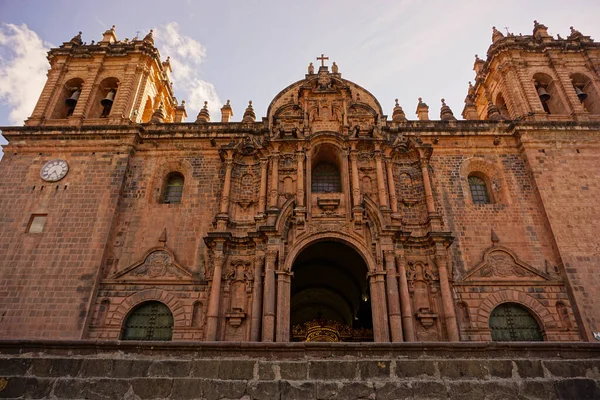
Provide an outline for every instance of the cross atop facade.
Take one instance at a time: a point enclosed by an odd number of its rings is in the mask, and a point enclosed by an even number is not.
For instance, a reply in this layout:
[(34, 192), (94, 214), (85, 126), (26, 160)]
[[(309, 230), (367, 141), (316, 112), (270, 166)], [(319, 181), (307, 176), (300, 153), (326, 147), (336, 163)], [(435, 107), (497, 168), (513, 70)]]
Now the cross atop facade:
[(324, 62), (325, 60), (329, 60), (329, 57), (325, 57), (323, 53), (322, 52), (321, 57), (317, 57), (316, 59), (321, 61), (323, 68), (324, 66)]

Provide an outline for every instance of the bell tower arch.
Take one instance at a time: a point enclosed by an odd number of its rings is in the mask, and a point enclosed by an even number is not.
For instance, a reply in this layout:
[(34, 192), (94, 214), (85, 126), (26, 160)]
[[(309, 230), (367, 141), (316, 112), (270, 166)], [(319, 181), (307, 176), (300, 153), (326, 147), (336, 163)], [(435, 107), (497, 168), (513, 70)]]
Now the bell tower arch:
[(154, 46), (152, 31), (142, 39), (118, 40), (114, 26), (103, 34), (103, 38), (98, 42), (84, 43), (80, 33), (57, 48), (51, 49), (48, 54), (50, 68), (45, 86), (30, 118), (24, 124), (28, 126), (50, 125), (55, 126), (107, 125), (148, 122), (143, 117), (148, 114), (147, 99), (151, 99), (152, 114), (161, 109), (161, 114), (158, 122), (177, 122), (175, 110), (183, 107), (178, 105), (171, 86), (169, 76), (171, 69), (169, 58), (162, 62), (158, 51)]

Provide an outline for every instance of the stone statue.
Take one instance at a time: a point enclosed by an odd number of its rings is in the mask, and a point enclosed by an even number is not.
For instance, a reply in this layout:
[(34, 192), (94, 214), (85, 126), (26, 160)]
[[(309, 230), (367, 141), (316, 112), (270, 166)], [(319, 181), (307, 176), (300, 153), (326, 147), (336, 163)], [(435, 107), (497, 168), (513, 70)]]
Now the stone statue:
[(337, 65), (336, 62), (333, 62), (332, 67), (332, 73), (337, 74), (339, 70)]
[(314, 67), (312, 62), (311, 62), (308, 67), (308, 74), (314, 74)]

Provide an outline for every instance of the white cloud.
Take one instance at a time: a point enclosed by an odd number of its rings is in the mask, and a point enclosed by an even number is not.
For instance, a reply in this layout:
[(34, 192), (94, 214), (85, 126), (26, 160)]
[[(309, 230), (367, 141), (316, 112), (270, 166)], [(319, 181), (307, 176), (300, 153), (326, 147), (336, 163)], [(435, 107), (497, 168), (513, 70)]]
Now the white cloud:
[(185, 99), (188, 119), (193, 121), (204, 104), (207, 100), (212, 121), (220, 121), (219, 111), (222, 103), (213, 84), (200, 78), (200, 68), (207, 54), (205, 47), (199, 42), (181, 33), (179, 26), (176, 22), (170, 22), (153, 30), (157, 48), (160, 50), (163, 60), (169, 55), (173, 72), (171, 76), (178, 99)]
[(10, 108), (9, 119), (11, 123), (21, 125), (31, 114), (46, 81), (46, 73), (49, 67), (46, 57), (47, 52), (51, 46), (49, 43), (42, 41), (40, 37), (26, 25), (2, 24), (0, 28), (0, 102), (5, 104)]

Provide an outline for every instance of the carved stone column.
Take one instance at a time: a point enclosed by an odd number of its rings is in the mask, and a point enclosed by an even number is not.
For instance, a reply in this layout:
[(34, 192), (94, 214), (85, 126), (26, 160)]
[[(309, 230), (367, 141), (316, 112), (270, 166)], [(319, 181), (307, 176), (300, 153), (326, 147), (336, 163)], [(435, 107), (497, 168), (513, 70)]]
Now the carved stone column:
[(254, 257), (254, 277), (253, 288), (251, 325), (250, 340), (258, 342), (260, 338), (263, 296), (263, 266), (265, 258), (263, 254), (260, 254)]
[(269, 195), (269, 208), (276, 209), (278, 208), (278, 197), (279, 175), (278, 171), (279, 161), (279, 152), (274, 152), (271, 156), (271, 185)]
[(376, 168), (377, 180), (378, 191), (379, 197), (379, 202), (380, 208), (388, 208), (387, 195), (385, 185), (384, 175), (382, 161), (382, 154), (380, 149), (376, 146), (375, 153)]
[(359, 207), (361, 202), (360, 201), (361, 194), (357, 163), (358, 157), (358, 152), (353, 148), (350, 153), (351, 168), (352, 178), (352, 193), (353, 207)]
[(398, 213), (398, 205), (394, 178), (393, 175), (393, 166), (392, 159), (388, 157), (385, 160), (388, 184), (390, 201), (390, 205), (393, 213)]
[(410, 342), (415, 341), (415, 337), (414, 322), (412, 312), (411, 302), (406, 275), (406, 260), (404, 256), (404, 251), (400, 250), (397, 255), (398, 272), (400, 287), (400, 300), (402, 317), (404, 332), (404, 340)]
[(284, 271), (276, 271), (278, 285), (277, 294), (278, 292), (277, 301), (277, 318), (276, 341), (279, 342), (289, 342), (290, 332), (290, 308), (291, 286), (291, 278), (294, 274), (292, 272)]
[(454, 304), (450, 287), (449, 274), (447, 267), (447, 259), (444, 248), (440, 248), (439, 244), (435, 256), (440, 282), (440, 288), (444, 313), (444, 318), (449, 342), (450, 341), (459, 341), (459, 334)]
[(305, 192), (304, 187), (304, 163), (305, 153), (301, 150), (296, 151), (297, 165), (297, 178), (296, 197), (296, 201), (297, 207), (301, 208), (304, 207), (305, 202), (304, 201), (304, 196)]
[(377, 265), (376, 271), (370, 273), (369, 278), (372, 307), (374, 342), (389, 342), (389, 329), (387, 309), (385, 295), (385, 274), (382, 270), (380, 261)]
[(267, 175), (268, 159), (260, 159), (261, 168), (261, 172), (260, 189), (259, 197), (258, 210), (259, 215), (264, 215), (266, 207), (267, 185)]
[(275, 303), (276, 297), (275, 274), (275, 267), (277, 255), (277, 251), (273, 250), (266, 251), (265, 278), (264, 283), (262, 333), (262, 341), (267, 342), (274, 342), (275, 315)]
[(426, 198), (427, 210), (430, 215), (436, 212), (430, 178), (428, 168), (428, 160), (425, 158), (421, 158), (421, 166), (425, 192)]
[(390, 250), (384, 251), (384, 255), (386, 270), (387, 299), (389, 320), (392, 342), (403, 342), (402, 323), (400, 308), (400, 302), (398, 290), (398, 285), (395, 261), (394, 252)]
[(217, 331), (219, 315), (220, 294), (221, 290), (222, 269), (225, 257), (221, 249), (215, 249), (214, 252), (213, 263), (214, 261), (213, 270), (212, 282), (207, 315), (206, 341), (217, 341)]
[(217, 217), (217, 230), (222, 231), (226, 230), (229, 217), (228, 213), (229, 209), (230, 198), (231, 184), (231, 179), (233, 164), (232, 153), (231, 151), (227, 151), (225, 163), (226, 163), (225, 175), (221, 198), (219, 215)]

